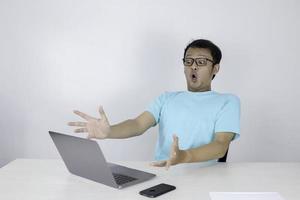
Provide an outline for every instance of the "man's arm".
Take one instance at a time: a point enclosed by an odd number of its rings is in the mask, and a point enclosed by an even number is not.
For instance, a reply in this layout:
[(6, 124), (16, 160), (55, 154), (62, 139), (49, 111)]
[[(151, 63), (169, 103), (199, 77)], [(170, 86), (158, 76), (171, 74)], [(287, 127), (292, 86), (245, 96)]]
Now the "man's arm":
[(82, 133), (87, 132), (88, 134), (87, 138), (95, 138), (99, 139), (112, 138), (127, 138), (137, 136), (143, 134), (146, 130), (155, 125), (156, 122), (154, 117), (150, 112), (146, 111), (139, 115), (137, 118), (133, 119), (126, 120), (118, 124), (111, 126), (102, 106), (99, 106), (99, 113), (102, 118), (96, 118), (74, 109), (74, 113), (79, 116), (86, 120), (85, 122), (69, 122), (68, 125), (78, 127), (73, 131), (77, 133)]
[(144, 112), (134, 119), (129, 119), (122, 122), (118, 124), (114, 125), (111, 126), (111, 130), (108, 136), (108, 138), (127, 138), (142, 135), (142, 134), (156, 123), (154, 118), (150, 112), (146, 111)]
[(223, 157), (226, 153), (229, 147), (229, 145), (231, 141), (234, 136), (234, 133), (228, 132), (218, 132), (220, 133), (215, 133), (215, 137), (213, 141), (210, 143), (206, 145), (200, 147), (187, 150), (184, 151), (184, 161), (182, 162), (198, 162), (211, 160), (216, 159)]
[(228, 149), (230, 143), (234, 135), (234, 133), (228, 132), (217, 132), (219, 133), (215, 133), (215, 136), (214, 141), (206, 145), (196, 148), (185, 150), (180, 150), (179, 148), (179, 144), (178, 137), (174, 135), (173, 136), (173, 141), (174, 139), (171, 149), (170, 156), (169, 160), (165, 160), (152, 163), (153, 166), (162, 167), (166, 167), (167, 170), (171, 165), (174, 165), (182, 163), (186, 163), (206, 161), (216, 159), (223, 157), (226, 153)]

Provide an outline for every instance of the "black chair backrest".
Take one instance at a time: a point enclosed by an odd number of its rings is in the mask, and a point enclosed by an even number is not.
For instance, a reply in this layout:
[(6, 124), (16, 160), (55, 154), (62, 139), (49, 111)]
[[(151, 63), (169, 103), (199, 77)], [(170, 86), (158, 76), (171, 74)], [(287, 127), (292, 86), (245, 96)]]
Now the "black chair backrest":
[(227, 158), (227, 156), (229, 148), (228, 148), (226, 153), (223, 157), (218, 159), (218, 162), (226, 162)]

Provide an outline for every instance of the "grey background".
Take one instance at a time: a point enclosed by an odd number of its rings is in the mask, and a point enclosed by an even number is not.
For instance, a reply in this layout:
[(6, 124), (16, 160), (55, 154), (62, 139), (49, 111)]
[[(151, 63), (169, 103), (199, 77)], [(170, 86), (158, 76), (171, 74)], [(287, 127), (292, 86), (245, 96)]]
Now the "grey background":
[[(98, 117), (97, 106), (103, 105), (111, 124), (135, 117), (144, 111), (145, 107), (163, 91), (187, 90), (181, 60), (184, 48), (192, 39), (207, 38), (219, 45), (224, 55), (219, 73), (212, 84), (212, 89), (219, 92), (229, 92), (240, 96), (242, 105), (241, 128), (241, 138), (231, 144), (228, 161), (300, 161), (299, 86), (299, 32), (300, 2), (295, 0), (265, 0), (243, 1), (236, 0), (188, 1), (145, 1), (137, 0), (128, 1), (116, 0), (112, 1), (90, 0), (85, 1), (57, 0), (46, 1), (30, 0), (0, 0), (0, 85), (1, 134), (0, 143), (0, 166), (16, 158), (58, 158), (59, 156), (47, 132), (51, 130), (72, 134), (73, 129), (65, 125), (69, 121), (76, 121), (80, 119), (71, 112), (74, 108)], [(109, 140), (99, 141), (107, 158), (115, 160), (152, 160), (158, 131), (158, 126), (148, 130), (143, 136), (122, 140)]]

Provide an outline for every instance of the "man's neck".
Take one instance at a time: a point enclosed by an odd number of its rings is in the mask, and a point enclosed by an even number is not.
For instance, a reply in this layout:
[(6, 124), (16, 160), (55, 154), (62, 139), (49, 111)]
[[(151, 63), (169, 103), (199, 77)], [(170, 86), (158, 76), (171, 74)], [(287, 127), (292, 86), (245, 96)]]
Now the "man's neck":
[(211, 91), (211, 87), (209, 87), (205, 88), (195, 89), (188, 88), (188, 91), (193, 92), (202, 92)]

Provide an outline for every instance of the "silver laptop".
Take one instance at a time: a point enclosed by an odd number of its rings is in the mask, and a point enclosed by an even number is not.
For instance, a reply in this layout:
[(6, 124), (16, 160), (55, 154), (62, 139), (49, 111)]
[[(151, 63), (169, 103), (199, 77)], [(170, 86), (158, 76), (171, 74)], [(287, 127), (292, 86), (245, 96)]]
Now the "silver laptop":
[(157, 175), (126, 167), (111, 163), (106, 162), (103, 154), (97, 142), (92, 140), (76, 137), (55, 132), (49, 131), (49, 133), (53, 140), (68, 170), (73, 174), (104, 184), (108, 186), (120, 189), (129, 186), (137, 184), (149, 180)]

